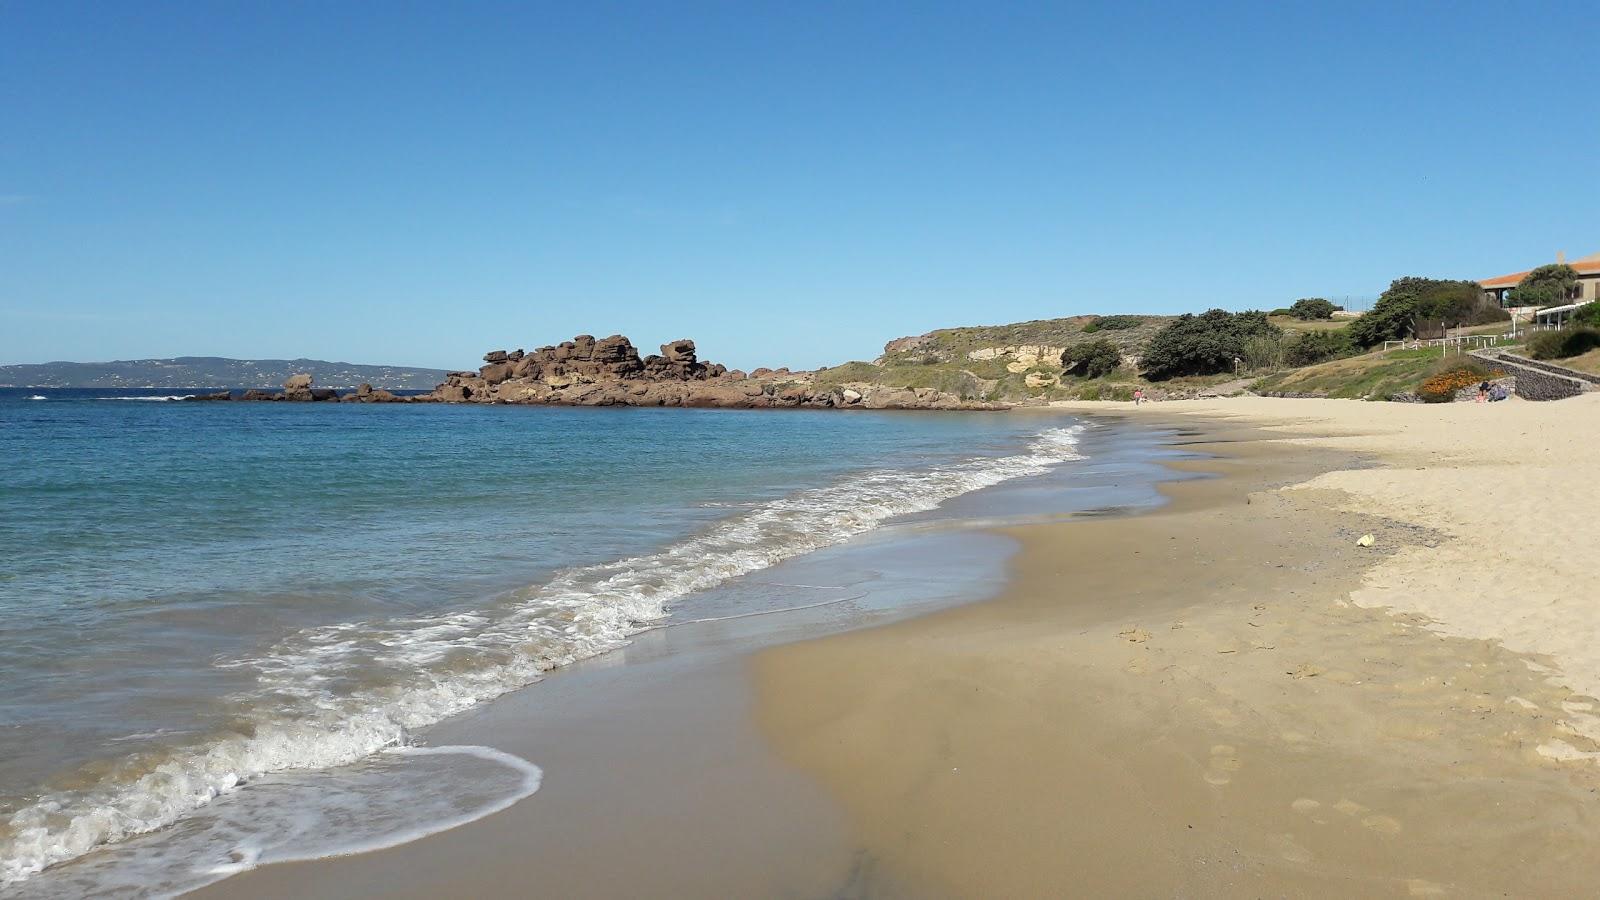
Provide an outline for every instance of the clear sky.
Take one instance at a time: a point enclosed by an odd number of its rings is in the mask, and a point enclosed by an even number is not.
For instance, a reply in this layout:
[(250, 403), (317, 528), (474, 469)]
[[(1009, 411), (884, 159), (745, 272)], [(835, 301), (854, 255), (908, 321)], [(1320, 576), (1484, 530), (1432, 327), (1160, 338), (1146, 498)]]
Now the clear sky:
[(1480, 278), (1600, 249), (1600, 45), (1591, 4), (1453, 3), (601, 3), (81, 3), (0, 1), (0, 363), (196, 355), (327, 358), (356, 362), (471, 367), (483, 352), (621, 331), (645, 349), (678, 336), (696, 338), (703, 357), (737, 366), (809, 366), (875, 356), (886, 340), (939, 327), (1094, 313), (1273, 307), (1303, 296), (1375, 295), (1396, 275)]

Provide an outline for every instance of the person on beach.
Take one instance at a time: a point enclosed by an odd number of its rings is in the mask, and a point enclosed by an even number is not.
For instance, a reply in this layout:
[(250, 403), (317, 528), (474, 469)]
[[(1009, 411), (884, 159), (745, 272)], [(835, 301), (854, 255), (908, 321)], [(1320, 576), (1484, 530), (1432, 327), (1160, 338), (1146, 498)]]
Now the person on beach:
[(1144, 393), (1142, 388), (1136, 388), (1133, 393), (1134, 402), (1137, 406), (1141, 404), (1145, 401)]
[(1488, 402), (1490, 387), (1489, 381), (1485, 380), (1480, 383), (1478, 391), (1477, 403), (1484, 403)]

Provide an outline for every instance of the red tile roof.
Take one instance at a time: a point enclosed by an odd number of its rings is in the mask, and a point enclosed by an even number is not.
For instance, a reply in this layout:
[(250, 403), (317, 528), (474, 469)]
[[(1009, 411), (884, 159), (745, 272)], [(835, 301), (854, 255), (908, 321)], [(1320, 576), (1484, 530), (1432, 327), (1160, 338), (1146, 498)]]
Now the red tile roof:
[[(1600, 252), (1575, 260), (1566, 262), (1581, 276), (1600, 274)], [(1515, 287), (1532, 269), (1480, 280), (1479, 284), (1486, 288)]]

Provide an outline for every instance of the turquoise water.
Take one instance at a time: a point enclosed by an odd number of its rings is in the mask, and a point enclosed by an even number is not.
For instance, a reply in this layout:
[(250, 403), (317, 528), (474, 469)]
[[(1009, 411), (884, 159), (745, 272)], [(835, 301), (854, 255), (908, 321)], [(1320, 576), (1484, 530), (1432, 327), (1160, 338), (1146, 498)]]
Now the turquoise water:
[[(950, 512), (1003, 485), (1042, 509), (1069, 504), (1073, 468), (1117, 462), (1084, 457), (1084, 427), (1067, 419), (1012, 415), (197, 403), (110, 398), (116, 391), (0, 390), (0, 446), (9, 464), (0, 473), (0, 776), (0, 884), (25, 882), (43, 868), (201, 814), (213, 798), (274, 777), (360, 763), (372, 779), (381, 753), (409, 746), (417, 729), (534, 681), (548, 669), (621, 646), (641, 628), (727, 599), (738, 579), (898, 521)], [(537, 786), (537, 769), (501, 765), (507, 791), (481, 808)], [(440, 821), (467, 814), (456, 795), (437, 797)], [(477, 747), (460, 753), (490, 767), (504, 762)]]

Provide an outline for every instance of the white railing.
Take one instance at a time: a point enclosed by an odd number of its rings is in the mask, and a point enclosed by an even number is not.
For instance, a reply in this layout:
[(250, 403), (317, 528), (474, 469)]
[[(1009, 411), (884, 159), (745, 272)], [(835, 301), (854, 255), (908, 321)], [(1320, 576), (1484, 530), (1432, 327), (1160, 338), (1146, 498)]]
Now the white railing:
[(1384, 352), (1395, 349), (1420, 349), (1438, 347), (1446, 354), (1452, 349), (1463, 353), (1470, 349), (1486, 349), (1511, 340), (1510, 335), (1462, 335), (1440, 338), (1384, 341)]

